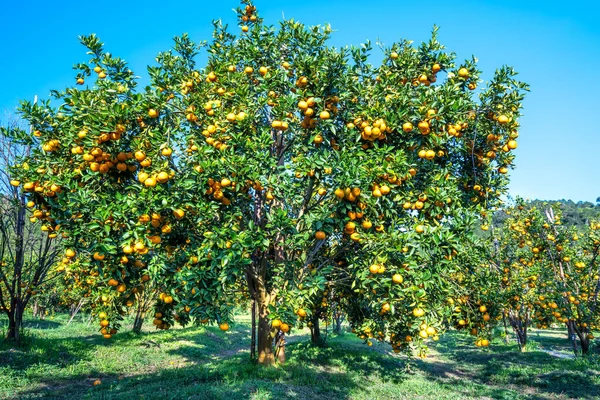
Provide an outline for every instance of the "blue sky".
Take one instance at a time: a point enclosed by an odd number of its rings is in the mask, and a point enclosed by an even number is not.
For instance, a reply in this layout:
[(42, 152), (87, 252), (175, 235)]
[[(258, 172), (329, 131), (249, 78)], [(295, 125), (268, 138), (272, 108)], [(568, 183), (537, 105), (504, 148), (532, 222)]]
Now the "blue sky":
[[(380, 0), (368, 2), (352, 0), (340, 1), (275, 1), (257, 0), (255, 4), (267, 23), (274, 23), (284, 15), (312, 25), (330, 23), (335, 31), (332, 45), (359, 44), (368, 39), (389, 44), (403, 37), (418, 42), (428, 39), (433, 24), (440, 25), (439, 40), (462, 59), (475, 55), (479, 59), (484, 79), (488, 79), (496, 68), (504, 64), (512, 65), (531, 86), (531, 92), (526, 99), (515, 169), (512, 173), (511, 195), (543, 199), (564, 199), (595, 201), (600, 195), (600, 128), (597, 96), (600, 91), (597, 69), (600, 65), (600, 2), (589, 0), (555, 1), (517, 0), (487, 1), (429, 2)], [(187, 31), (196, 41), (210, 39), (211, 19), (220, 18), (234, 26), (235, 16), (232, 10), (238, 4), (235, 0), (182, 2), (175, 7), (160, 1), (87, 2), (73, 1), (52, 2), (35, 0), (26, 2), (11, 1), (4, 4), (0, 27), (0, 77), (2, 84), (0, 95), (0, 120), (4, 121), (13, 112), (20, 99), (47, 98), (51, 89), (59, 89), (74, 83), (73, 63), (87, 61), (84, 48), (77, 41), (77, 35), (97, 33), (108, 51), (127, 60), (134, 72), (145, 80), (147, 66), (159, 52), (172, 47), (172, 37)]]

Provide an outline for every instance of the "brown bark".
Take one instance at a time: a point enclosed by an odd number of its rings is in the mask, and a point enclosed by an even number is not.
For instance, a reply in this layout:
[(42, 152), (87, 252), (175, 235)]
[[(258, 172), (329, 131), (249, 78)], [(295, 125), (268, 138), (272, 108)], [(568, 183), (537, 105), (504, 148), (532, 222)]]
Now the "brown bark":
[(312, 321), (311, 332), (311, 342), (314, 344), (319, 346), (323, 344), (323, 341), (321, 335), (319, 321), (318, 315), (315, 313), (312, 318), (311, 323)]
[(79, 300), (79, 301), (75, 307), (72, 306), (71, 309), (71, 313), (70, 318), (67, 324), (67, 325), (71, 324), (75, 317), (81, 309), (85, 301), (85, 299), (83, 298)]
[(580, 341), (581, 351), (583, 356), (587, 355), (589, 351), (589, 340), (587, 337), (587, 335), (582, 335), (584, 336), (580, 336)]
[(20, 304), (18, 307), (12, 308), (8, 314), (9, 324), (7, 333), (6, 340), (10, 341), (19, 342), (21, 337), (21, 329), (23, 317), (23, 310)]
[(527, 309), (522, 307), (520, 311), (516, 310), (509, 310), (508, 316), (509, 322), (515, 333), (517, 338), (518, 343), (520, 347), (520, 351), (524, 351), (527, 343), (527, 333), (530, 321), (529, 312)]
[(262, 365), (274, 365), (275, 359), (273, 349), (273, 340), (274, 338), (268, 317), (268, 311), (266, 314), (260, 304), (259, 305), (258, 332), (258, 341), (257, 345), (258, 355), (257, 362)]
[(503, 320), (505, 335), (505, 343), (508, 344), (509, 342), (509, 336), (506, 319), (506, 312), (503, 312)]
[(344, 317), (342, 313), (340, 312), (336, 312), (335, 315), (334, 319), (335, 319), (334, 329), (334, 333), (338, 335), (342, 333), (342, 323), (344, 319)]
[(141, 334), (143, 324), (145, 319), (145, 313), (142, 309), (141, 311), (138, 305), (138, 309), (135, 317), (132, 331), (137, 334)]
[(569, 321), (566, 323), (568, 330), (568, 334), (570, 342), (571, 341), (574, 354), (577, 356), (579, 352), (578, 351), (577, 340), (577, 336), (575, 332), (575, 330), (574, 321)]
[(281, 364), (285, 363), (285, 333), (281, 331), (278, 331), (276, 335), (275, 344), (276, 342), (275, 349), (275, 357), (277, 361)]
[(256, 302), (254, 298), (252, 298), (251, 305), (251, 349), (250, 354), (251, 360), (255, 360), (256, 358)]

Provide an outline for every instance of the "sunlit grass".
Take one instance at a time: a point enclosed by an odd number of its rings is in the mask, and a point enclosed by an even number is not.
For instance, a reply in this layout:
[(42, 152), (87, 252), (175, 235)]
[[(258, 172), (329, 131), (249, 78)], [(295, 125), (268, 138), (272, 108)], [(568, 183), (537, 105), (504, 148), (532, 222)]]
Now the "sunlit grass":
[[(366, 346), (351, 334), (328, 337), (328, 347), (312, 347), (306, 331), (295, 332), (289, 339), (286, 365), (275, 368), (258, 368), (249, 361), (249, 340), (248, 317), (240, 317), (230, 332), (223, 333), (216, 327), (192, 327), (167, 331), (148, 330), (139, 336), (124, 330), (108, 342), (95, 332), (95, 327), (79, 320), (67, 327), (64, 315), (53, 320), (41, 321), (27, 320), (24, 345), (15, 348), (0, 344), (0, 398), (29, 398), (180, 399), (273, 399), (283, 397), (297, 399), (397, 399), (413, 398), (436, 399), (485, 398), (600, 398), (600, 364), (597, 355), (587, 360), (555, 357), (545, 351), (551, 350), (568, 355), (568, 345), (563, 331), (533, 332), (528, 352), (520, 353), (515, 345), (497, 339), (488, 350), (473, 347), (473, 339), (454, 332), (444, 335), (425, 360), (410, 360), (403, 356), (394, 355), (388, 345)], [(99, 378), (103, 384), (94, 387), (93, 382)]]

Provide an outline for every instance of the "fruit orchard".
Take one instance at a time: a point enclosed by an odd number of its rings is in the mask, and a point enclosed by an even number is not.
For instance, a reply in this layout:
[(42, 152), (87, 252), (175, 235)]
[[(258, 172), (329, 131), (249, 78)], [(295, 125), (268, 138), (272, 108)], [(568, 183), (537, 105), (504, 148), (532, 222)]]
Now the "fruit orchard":
[[(566, 324), (585, 353), (598, 321), (598, 224), (591, 222), (589, 231), (578, 233), (560, 226), (560, 214), (519, 205), (505, 212), (512, 213), (495, 242), (475, 239), (475, 225), (487, 232), (492, 215), (506, 194), (527, 84), (518, 81), (512, 67), (500, 67), (483, 88), (476, 59), (459, 61), (438, 42), (435, 27), (430, 40), (417, 46), (404, 39), (384, 48), (381, 65), (370, 65), (371, 46), (334, 48), (330, 45), (331, 27), (309, 27), (290, 19), (269, 26), (252, 3), (245, 0), (236, 11), (240, 23), (233, 30), (216, 20), (211, 42), (194, 43), (187, 34), (176, 38), (174, 48), (157, 55), (155, 66), (147, 67), (151, 83), (142, 89), (126, 62), (108, 53), (96, 35), (80, 37), (90, 59), (75, 66), (74, 85), (54, 92), (52, 101), (23, 102), (20, 111), (31, 130), (12, 130), (12, 137), (32, 149), (11, 166), (12, 184), (25, 194), (33, 219), (48, 236), (61, 236), (65, 255), (55, 269), (66, 277), (71, 292), (86, 298), (101, 334), (108, 339), (119, 332), (126, 311), (143, 301), (142, 316), (153, 302), (153, 323), (159, 330), (190, 323), (215, 324), (227, 332), (236, 306), (246, 305), (252, 312), (251, 355), (262, 365), (285, 360), (285, 334), (294, 328), (311, 327), (314, 342), (320, 342), (319, 322), (341, 311), (353, 332), (371, 346), (372, 340), (389, 341), (394, 351), (426, 353), (426, 344), (450, 328), (469, 330), (478, 346), (488, 346), (495, 324), (508, 318), (524, 345), (528, 325)], [(208, 55), (204, 66), (196, 63), (200, 53)]]

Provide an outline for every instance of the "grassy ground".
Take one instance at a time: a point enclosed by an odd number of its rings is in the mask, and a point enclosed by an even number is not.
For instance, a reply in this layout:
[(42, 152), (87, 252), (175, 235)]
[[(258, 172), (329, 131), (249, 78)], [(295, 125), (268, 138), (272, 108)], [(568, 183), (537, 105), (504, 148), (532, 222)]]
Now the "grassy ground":
[[(92, 327), (80, 322), (65, 326), (66, 318), (61, 316), (47, 321), (28, 320), (26, 324), (26, 343), (16, 349), (0, 343), (0, 398), (26, 398), (178, 399), (272, 399), (285, 397), (291, 399), (458, 399), (466, 398), (533, 399), (600, 398), (600, 360), (596, 355), (586, 360), (570, 358), (564, 332), (533, 332), (529, 351), (520, 354), (515, 347), (496, 340), (489, 349), (477, 349), (472, 344), (474, 339), (454, 333), (445, 334), (427, 359), (410, 361), (405, 357), (392, 354), (388, 345), (365, 346), (360, 340), (349, 334), (329, 338), (327, 349), (309, 346), (307, 332), (298, 332), (291, 336), (287, 348), (288, 361), (283, 368), (257, 368), (248, 361), (248, 321), (241, 319), (230, 332), (224, 333), (213, 327), (196, 327), (166, 331), (149, 331), (139, 336), (124, 332), (109, 341), (102, 339)], [(101, 379), (102, 385), (92, 386), (95, 379)]]

